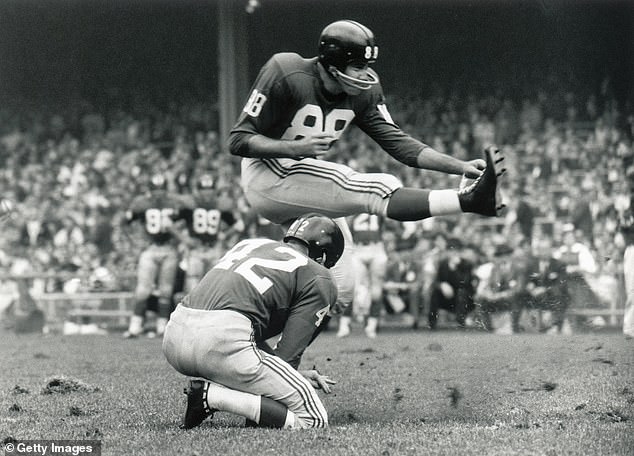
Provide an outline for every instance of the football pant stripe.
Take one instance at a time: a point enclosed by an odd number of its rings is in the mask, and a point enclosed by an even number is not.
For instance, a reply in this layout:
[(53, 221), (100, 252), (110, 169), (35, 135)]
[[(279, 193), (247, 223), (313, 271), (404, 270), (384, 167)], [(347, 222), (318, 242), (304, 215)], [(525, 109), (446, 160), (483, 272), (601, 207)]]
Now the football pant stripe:
[(306, 384), (303, 378), (297, 378), (298, 372), (285, 363), (273, 356), (265, 356), (262, 363), (270, 368), (288, 382), (300, 395), (306, 405), (306, 407), (311, 416), (312, 421), (316, 427), (324, 427), (327, 421), (321, 407), (317, 403), (314, 399), (312, 387)]
[(393, 189), (381, 182), (364, 180), (363, 182), (356, 182), (348, 178), (346, 175), (336, 168), (320, 167), (314, 165), (299, 163), (291, 168), (286, 168), (276, 160), (269, 160), (281, 171), (279, 175), (283, 178), (293, 174), (308, 174), (320, 177), (324, 177), (332, 180), (342, 187), (350, 190), (374, 193), (378, 193), (383, 197), (392, 193)]
[(280, 376), (284, 380), (295, 390), (298, 392), (304, 403), (311, 417), (311, 420), (314, 426), (321, 422), (320, 415), (315, 405), (311, 399), (311, 395), (306, 389), (304, 384), (295, 377), (284, 370), (276, 361), (273, 357), (266, 356), (262, 361), (263, 364), (268, 367)]
[(284, 168), (277, 160), (271, 159), (262, 159), (266, 166), (280, 178), (284, 178), (296, 174), (305, 174), (328, 179), (332, 181), (339, 186), (347, 190), (366, 193), (374, 193), (384, 198), (392, 194), (394, 190), (382, 182), (372, 181), (355, 182), (347, 177), (340, 170), (317, 167), (313, 165), (301, 164), (294, 165), (292, 168)]
[(255, 335), (252, 331), (251, 336), (251, 344), (253, 348), (256, 355), (260, 361), (261, 362), (263, 361), (263, 357), (260, 350), (257, 346), (257, 344), (255, 340)]
[(290, 371), (289, 367), (274, 357), (270, 356), (266, 356), (263, 360), (263, 364), (266, 365), (288, 382), (300, 395), (306, 406), (307, 410), (311, 416), (311, 420), (315, 426), (323, 427), (325, 421), (318, 406), (313, 399), (311, 391), (302, 379), (297, 379), (298, 372), (294, 370)]
[[(286, 364), (279, 361), (276, 357), (262, 354), (255, 341), (255, 336), (253, 332), (251, 335), (251, 343), (256, 354), (262, 364), (267, 366), (279, 375), (290, 384), (292, 388), (298, 391), (303, 400), (307, 404), (307, 408), (313, 417), (313, 423), (322, 423), (322, 427), (325, 422), (321, 417), (322, 416), (319, 412), (319, 406), (313, 402), (311, 391), (302, 381), (297, 379), (295, 375), (297, 371), (290, 371), (286, 368)], [(317, 419), (314, 417), (320, 417)]]

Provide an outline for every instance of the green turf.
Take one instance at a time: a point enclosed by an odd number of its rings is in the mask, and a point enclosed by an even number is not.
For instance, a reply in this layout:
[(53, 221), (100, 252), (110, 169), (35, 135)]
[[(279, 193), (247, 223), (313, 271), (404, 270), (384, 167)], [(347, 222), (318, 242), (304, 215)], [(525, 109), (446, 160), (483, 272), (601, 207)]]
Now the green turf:
[[(117, 336), (19, 336), (0, 332), (0, 441), (11, 437), (17, 439), (102, 439), (103, 454), (116, 455), (448, 455), (634, 455), (634, 341), (627, 341), (617, 333), (598, 333), (560, 337), (541, 335), (498, 336), (476, 332), (385, 331), (373, 342), (357, 334), (340, 341), (331, 331), (322, 335), (305, 354), (303, 366), (314, 366), (339, 381), (331, 395), (322, 397), (329, 412), (331, 427), (325, 430), (283, 431), (242, 428), (244, 419), (221, 413), (195, 430), (183, 431), (178, 428), (185, 402), (184, 379), (163, 360), (159, 340), (123, 340)], [(82, 381), (87, 387), (78, 392), (43, 394), (50, 377), (63, 376)]]

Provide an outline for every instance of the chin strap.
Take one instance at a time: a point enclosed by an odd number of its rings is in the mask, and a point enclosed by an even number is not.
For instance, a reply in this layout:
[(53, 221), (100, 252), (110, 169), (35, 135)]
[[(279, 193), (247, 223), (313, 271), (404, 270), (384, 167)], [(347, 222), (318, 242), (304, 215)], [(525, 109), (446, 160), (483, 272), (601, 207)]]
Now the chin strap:
[(321, 251), (323, 252), (322, 253), (321, 258), (315, 258), (315, 261), (319, 264), (323, 266), (325, 265), (326, 257), (326, 252)]
[(379, 79), (371, 73), (367, 73), (369, 80), (355, 78), (347, 75), (339, 70), (340, 69), (335, 68), (336, 75), (335, 79), (341, 84), (361, 90), (368, 90), (373, 86), (379, 83)]

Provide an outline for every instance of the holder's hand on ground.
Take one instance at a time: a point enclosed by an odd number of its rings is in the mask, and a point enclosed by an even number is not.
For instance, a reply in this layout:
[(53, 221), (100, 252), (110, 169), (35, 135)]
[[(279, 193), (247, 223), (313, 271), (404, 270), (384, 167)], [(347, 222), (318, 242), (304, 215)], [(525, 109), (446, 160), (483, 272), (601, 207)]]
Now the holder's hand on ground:
[(302, 370), (298, 372), (308, 380), (309, 380), (313, 387), (317, 389), (321, 389), (327, 394), (331, 393), (330, 385), (336, 384), (336, 382), (327, 376), (320, 374), (315, 368), (310, 370)]

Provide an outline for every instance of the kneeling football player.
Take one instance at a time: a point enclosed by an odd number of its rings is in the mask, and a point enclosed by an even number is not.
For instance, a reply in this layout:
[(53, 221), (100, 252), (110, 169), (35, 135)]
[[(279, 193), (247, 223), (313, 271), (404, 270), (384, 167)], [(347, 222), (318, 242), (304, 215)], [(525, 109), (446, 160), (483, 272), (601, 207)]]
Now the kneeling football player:
[[(303, 353), (336, 309), (337, 289), (328, 270), (339, 260), (344, 248), (343, 233), (333, 219), (312, 212), (299, 218), (290, 227), (282, 242), (265, 239), (246, 239), (227, 252), (179, 304), (166, 327), (163, 343), (163, 351), (169, 363), (183, 375), (193, 377), (186, 392), (188, 399), (182, 427), (188, 429), (198, 426), (216, 411), (230, 412), (246, 417), (248, 421), (264, 427), (285, 428), (327, 427), (328, 423), (327, 413), (317, 393), (318, 388), (329, 394), (334, 381), (314, 370), (297, 371)], [(266, 340), (283, 334), (274, 349), (267, 345)]]

